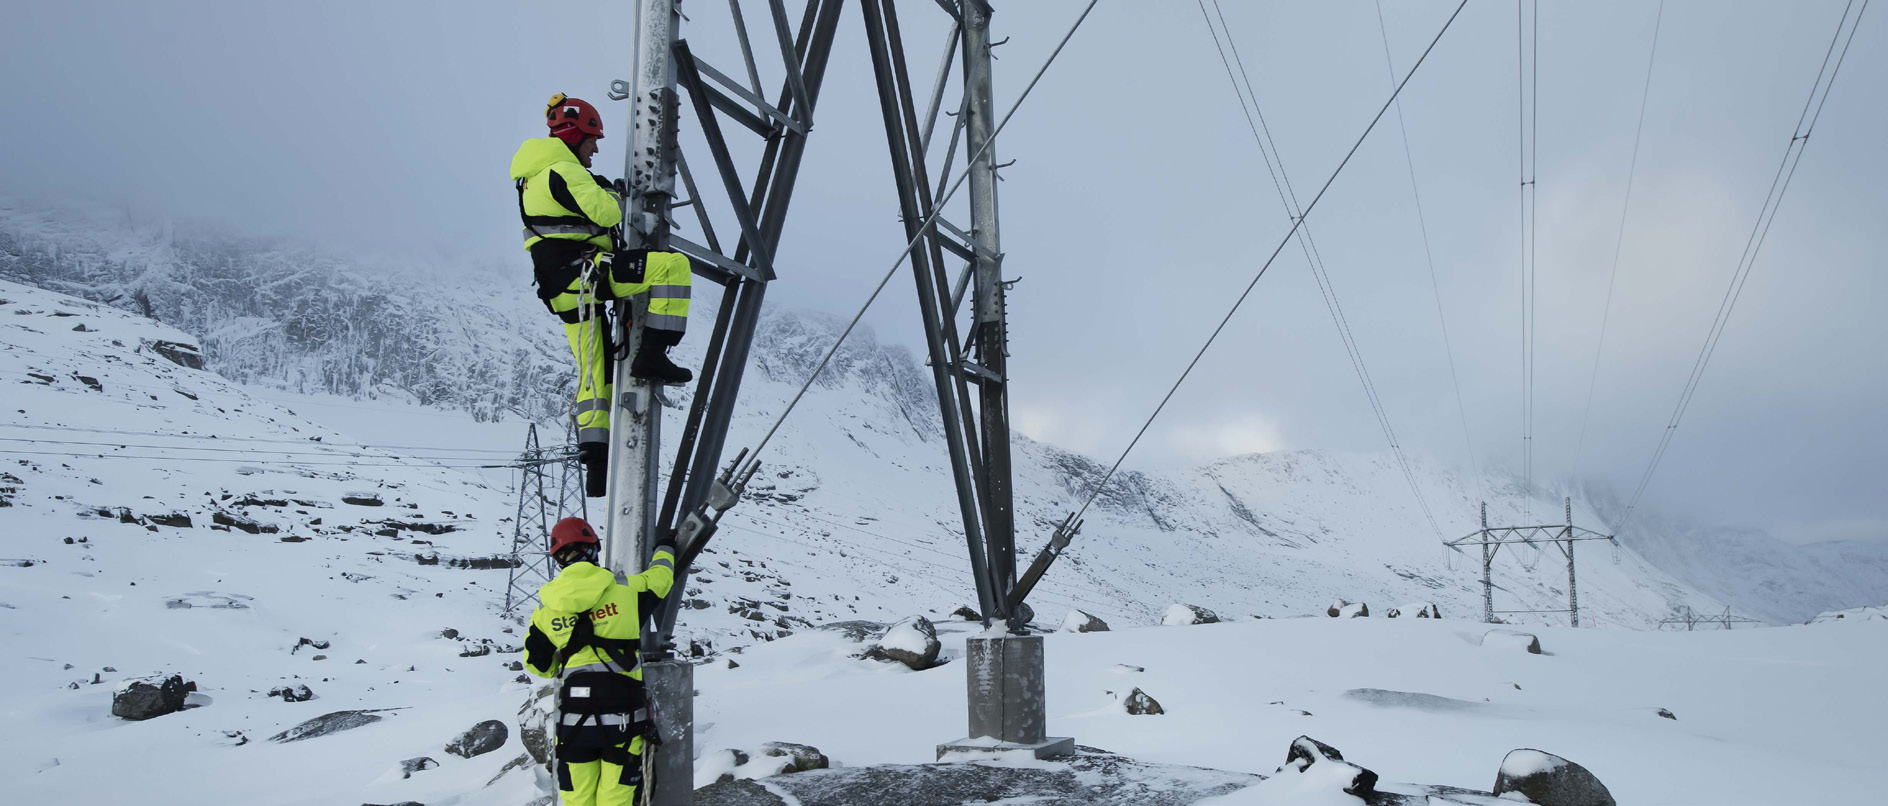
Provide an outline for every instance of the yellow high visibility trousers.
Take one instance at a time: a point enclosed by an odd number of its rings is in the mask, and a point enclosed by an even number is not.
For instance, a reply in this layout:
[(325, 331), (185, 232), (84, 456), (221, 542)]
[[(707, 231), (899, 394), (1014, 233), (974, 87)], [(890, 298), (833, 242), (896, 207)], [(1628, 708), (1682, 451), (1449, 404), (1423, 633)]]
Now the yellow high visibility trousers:
[[(599, 271), (592, 272), (588, 281), (581, 275), (563, 292), (550, 300), (550, 308), (563, 319), (567, 338), (577, 365), (579, 375), (574, 408), (580, 442), (607, 442), (610, 401), (613, 387), (601, 316), (603, 299), (623, 299), (647, 293), (648, 313), (643, 323), (646, 329), (670, 331), (678, 335), (686, 329), (690, 301), (692, 274), (687, 257), (679, 253), (650, 251), (646, 256), (642, 283), (621, 283)], [(609, 294), (599, 299), (597, 283), (608, 282)]]

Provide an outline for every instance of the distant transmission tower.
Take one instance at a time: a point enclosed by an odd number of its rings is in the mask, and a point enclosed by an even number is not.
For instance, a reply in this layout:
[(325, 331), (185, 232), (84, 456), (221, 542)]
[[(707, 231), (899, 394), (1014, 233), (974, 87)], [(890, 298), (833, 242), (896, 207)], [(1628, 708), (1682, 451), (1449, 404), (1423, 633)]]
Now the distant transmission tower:
[(1693, 631), (1701, 625), (1719, 625), (1722, 630), (1731, 630), (1734, 624), (1763, 624), (1760, 620), (1733, 615), (1728, 605), (1722, 614), (1710, 615), (1696, 613), (1688, 604), (1677, 608), (1672, 616), (1661, 620), (1659, 626), (1660, 630), (1675, 630), (1682, 626), (1684, 631)]
[[(1573, 526), (1571, 501), (1569, 497), (1565, 502), (1565, 524), (1500, 527), (1488, 527), (1486, 502), (1482, 504), (1481, 527), (1478, 531), (1444, 544), (1460, 552), (1462, 546), (1481, 546), (1482, 583), (1484, 591), (1484, 621), (1495, 623), (1497, 613), (1569, 613), (1571, 626), (1579, 627), (1579, 619), (1574, 544), (1579, 541), (1606, 540), (1618, 545), (1614, 537)], [(1564, 610), (1521, 610), (1495, 611), (1493, 601), (1492, 565), (1501, 545), (1524, 544), (1534, 547), (1540, 543), (1551, 543), (1561, 550), (1567, 561), (1568, 589), (1568, 607)]]
[[(535, 424), (528, 426), (526, 445), (516, 466), (520, 471), (514, 529), (510, 544), (511, 565), (506, 593), (504, 612), (509, 617), (517, 609), (536, 601), (537, 589), (551, 578), (548, 553), (550, 525), (567, 516), (588, 517), (580, 470), (574, 458), (575, 422), (567, 422), (565, 444), (546, 450), (540, 445)], [(554, 489), (547, 477), (556, 472), (556, 481)]]

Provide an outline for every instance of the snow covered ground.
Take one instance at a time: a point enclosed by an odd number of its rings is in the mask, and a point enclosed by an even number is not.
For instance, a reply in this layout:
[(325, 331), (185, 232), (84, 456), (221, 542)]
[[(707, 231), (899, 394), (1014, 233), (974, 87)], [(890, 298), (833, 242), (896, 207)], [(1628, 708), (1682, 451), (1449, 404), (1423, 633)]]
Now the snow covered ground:
[[(1318, 617), (1182, 626), (1142, 626), (1097, 633), (1047, 636), (1048, 733), (1144, 761), (1273, 774), (1294, 737), (1305, 734), (1341, 749), (1345, 759), (1379, 773), (1383, 781), (1449, 785), (1487, 791), (1507, 751), (1534, 747), (1584, 764), (1625, 804), (1862, 804), (1882, 802), (1879, 773), (1888, 745), (1878, 726), (1888, 717), (1888, 699), (1879, 694), (1880, 671), (1888, 660), (1888, 622), (1678, 633), (1608, 629), (1536, 628), (1544, 655), (1482, 638), (1489, 627), (1465, 621)], [(736, 654), (738, 669), (714, 662), (697, 669), (699, 749), (750, 749), (774, 740), (814, 744), (840, 764), (928, 763), (938, 743), (959, 738), (965, 722), (962, 662), (920, 672), (851, 657), (861, 648), (841, 632), (822, 629)], [(1161, 703), (1163, 715), (1130, 716), (1119, 700), (1136, 686)], [(972, 625), (939, 624), (945, 657), (959, 659)]]
[[(519, 448), (521, 427), (408, 404), (301, 396), (236, 384), (188, 364), (194, 338), (133, 313), (0, 281), (0, 633), (16, 649), (0, 657), (0, 802), (521, 804), (538, 797), (540, 778), (523, 762), (515, 715), (531, 690), (515, 669), (518, 626), (500, 616), (514, 503), (502, 463)], [(1049, 638), (1050, 730), (1133, 758), (1270, 774), (1293, 736), (1310, 733), (1390, 780), (1487, 788), (1504, 751), (1530, 745), (1585, 763), (1627, 803), (1870, 803), (1868, 766), (1882, 757), (1881, 619), (1726, 633), (1632, 632), (1674, 603), (1718, 604), (1626, 552), (1616, 566), (1602, 550), (1581, 572), (1583, 603), (1606, 630), (1537, 629), (1547, 656), (1479, 645), (1484, 628), (1469, 622), (1380, 618), (1401, 601), (1434, 601), (1453, 619), (1472, 613), (1479, 600), (1468, 568), (1454, 568), (1374, 492), (1400, 484), (1379, 459), (1303, 452), (1227, 459), (1179, 480), (1133, 475), (1091, 513), (1091, 524), (1034, 600), (1044, 625), (1079, 607), (1108, 619), (1116, 631)], [(945, 613), (971, 596), (941, 479), (943, 458), (913, 409), (909, 356), (865, 341), (849, 347), (831, 384), (816, 386), (749, 499), (735, 510), (684, 592), (683, 651), (701, 650), (698, 749), (743, 748), (774, 740), (813, 743), (842, 765), (930, 761), (935, 744), (963, 734), (962, 665), (915, 672), (849, 657), (863, 647), (818, 623)], [(759, 426), (830, 329), (815, 318), (775, 318), (733, 441)], [(1032, 525), (1057, 516), (1099, 471), (1090, 460), (1027, 441), (1019, 445), (1019, 510)], [(114, 684), (161, 672), (195, 681), (194, 708), (139, 723), (109, 716)], [(1498, 570), (1504, 604), (1552, 606), (1561, 570), (1519, 555)], [(374, 710), (380, 721), (332, 735), (281, 744), (269, 739), (307, 720), (341, 710)], [(485, 719), (512, 725), (501, 751), (462, 760), (442, 750), (456, 734)], [(1153, 628), (1174, 600), (1212, 607), (1233, 624)], [(1371, 602), (1375, 619), (1249, 619), (1318, 612), (1335, 596)], [(1478, 483), (1426, 468), (1437, 501), (1464, 511)], [(1128, 717), (1117, 701), (1135, 686), (1161, 701), (1166, 715)], [(961, 657), (965, 625), (941, 622), (946, 658)], [(268, 692), (299, 684), (316, 697), (291, 703)], [(404, 775), (401, 762), (426, 757), (438, 765)]]

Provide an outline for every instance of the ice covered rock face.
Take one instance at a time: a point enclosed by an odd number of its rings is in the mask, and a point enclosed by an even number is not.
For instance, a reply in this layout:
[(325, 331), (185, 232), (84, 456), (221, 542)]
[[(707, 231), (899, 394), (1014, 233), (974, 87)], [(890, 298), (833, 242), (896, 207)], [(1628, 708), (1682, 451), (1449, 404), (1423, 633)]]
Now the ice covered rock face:
[(1166, 610), (1162, 622), (1163, 626), (1184, 626), (1198, 624), (1217, 623), (1221, 620), (1213, 610), (1191, 604), (1177, 603), (1172, 605)]
[(553, 731), (555, 700), (553, 695), (557, 687), (553, 684), (538, 687), (532, 698), (521, 705), (518, 714), (518, 723), (521, 741), (530, 757), (539, 764), (549, 765), (552, 755), (554, 740)]
[(132, 680), (120, 685), (114, 693), (112, 704), (112, 714), (117, 717), (137, 721), (148, 719), (182, 710), (189, 692), (197, 690), (195, 683), (186, 681), (180, 676), (173, 675), (163, 679)]
[(1061, 628), (1061, 632), (1075, 632), (1080, 633), (1110, 631), (1109, 625), (1100, 618), (1080, 610), (1071, 610), (1064, 619)]
[(922, 616), (912, 616), (891, 625), (879, 639), (876, 645), (865, 653), (866, 657), (900, 663), (914, 670), (924, 670), (934, 665), (941, 647), (933, 624)]
[(1518, 749), (1510, 752), (1504, 759), (1492, 791), (1496, 796), (1512, 799), (1517, 795), (1538, 806), (1618, 806), (1609, 791), (1593, 774), (1581, 765), (1555, 755), (1532, 749)]
[(376, 711), (385, 711), (393, 709), (371, 709), (367, 710), (344, 710), (323, 715), (299, 724), (271, 737), (269, 740), (280, 743), (288, 743), (325, 736), (375, 723), (384, 718)]

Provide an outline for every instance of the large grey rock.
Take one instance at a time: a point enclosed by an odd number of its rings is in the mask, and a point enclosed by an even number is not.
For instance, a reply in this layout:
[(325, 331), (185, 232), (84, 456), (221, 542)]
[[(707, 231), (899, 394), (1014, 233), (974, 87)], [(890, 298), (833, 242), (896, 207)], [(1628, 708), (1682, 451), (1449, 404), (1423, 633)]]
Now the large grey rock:
[(1516, 793), (1537, 806), (1616, 806), (1616, 802), (1599, 779), (1584, 767), (1564, 758), (1538, 750), (1522, 748), (1512, 751), (1504, 758), (1492, 791), (1494, 795), (1511, 799)]
[(111, 711), (114, 716), (135, 721), (140, 721), (182, 710), (189, 693), (196, 690), (195, 682), (186, 681), (179, 675), (129, 680), (120, 684), (114, 692)]
[(1071, 610), (1065, 618), (1060, 631), (1082, 633), (1109, 631), (1110, 627), (1106, 622), (1098, 617), (1081, 610)]
[(372, 724), (384, 718), (380, 714), (398, 709), (367, 709), (363, 710), (347, 710), (329, 713), (303, 722), (271, 737), (271, 742), (288, 743), (326, 736)]
[(912, 616), (888, 627), (872, 648), (864, 654), (869, 658), (900, 663), (914, 670), (924, 670), (934, 666), (941, 647), (933, 624), (922, 616)]
[(1315, 765), (1337, 765), (1352, 771), (1347, 784), (1342, 788), (1345, 793), (1360, 797), (1366, 797), (1374, 794), (1378, 776), (1374, 772), (1346, 761), (1337, 749), (1302, 734), (1290, 744), (1285, 764), (1277, 769), (1278, 774), (1305, 773)]
[(445, 751), (469, 759), (498, 749), (504, 745), (509, 737), (509, 731), (504, 722), (497, 720), (485, 720), (469, 728), (445, 746)]

